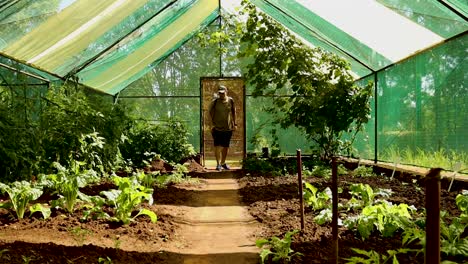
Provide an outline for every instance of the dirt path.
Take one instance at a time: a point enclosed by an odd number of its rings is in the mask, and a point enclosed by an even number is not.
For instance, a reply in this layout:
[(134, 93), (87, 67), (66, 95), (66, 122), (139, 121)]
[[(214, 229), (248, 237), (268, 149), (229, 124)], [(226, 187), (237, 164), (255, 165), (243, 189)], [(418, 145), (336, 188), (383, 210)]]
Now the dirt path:
[(184, 263), (190, 264), (195, 263), (236, 263), (240, 264), (249, 263), (258, 263), (258, 248), (255, 247), (255, 241), (253, 237), (256, 227), (256, 222), (250, 215), (245, 207), (241, 206), (240, 198), (238, 192), (239, 186), (237, 182), (233, 177), (233, 172), (214, 172), (204, 174), (206, 183), (202, 188), (197, 190), (191, 199), (196, 201), (197, 206), (185, 207), (184, 215), (180, 218), (181, 222), (181, 227), (178, 233), (184, 237), (184, 244), (179, 253), (185, 255)]

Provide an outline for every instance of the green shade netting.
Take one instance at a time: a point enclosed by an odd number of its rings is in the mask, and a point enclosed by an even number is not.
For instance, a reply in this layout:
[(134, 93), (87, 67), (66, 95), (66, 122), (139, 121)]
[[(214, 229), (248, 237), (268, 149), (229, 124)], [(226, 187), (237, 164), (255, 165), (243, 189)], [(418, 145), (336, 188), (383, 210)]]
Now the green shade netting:
[[(265, 111), (265, 107), (270, 107), (272, 104), (272, 97), (258, 97), (246, 96), (246, 136), (247, 152), (261, 152), (261, 147), (267, 147), (272, 148), (273, 143), (278, 143), (281, 154), (295, 154), (297, 149), (301, 149), (306, 153), (310, 153), (310, 148), (314, 143), (307, 140), (304, 134), (298, 129), (294, 127), (283, 129), (275, 122), (273, 116), (269, 113)], [(270, 132), (276, 130), (276, 136), (279, 137), (275, 140)], [(253, 144), (252, 140), (257, 143)]]
[[(391, 61), (362, 43), (358, 40), (346, 33), (300, 4), (293, 1), (289, 1), (269, 0), (268, 2), (277, 8), (277, 12), (285, 12), (296, 22), (303, 25), (319, 40), (332, 45), (346, 51), (355, 58), (374, 70), (390, 65)], [(297, 32), (300, 36), (307, 35), (307, 32)]]
[[(449, 38), (465, 31), (468, 30), (468, 23), (462, 18), (448, 9), (436, 0), (418, 1), (392, 0), (377, 0), (382, 4), (387, 7), (403, 16), (424, 27), (445, 38)], [(468, 6), (465, 1), (464, 7), (466, 12)], [(464, 6), (463, 5), (460, 1), (460, 6)]]
[(462, 13), (465, 17), (465, 18), (468, 17), (468, 2), (465, 0), (446, 0), (442, 2), (444, 2), (448, 4), (458, 11)]
[(79, 73), (78, 75), (80, 79), (84, 84), (106, 92), (110, 94), (115, 94), (137, 79), (144, 75), (162, 60), (179, 47), (186, 41), (191, 38), (194, 34), (214, 20), (218, 15), (218, 2), (213, 0), (190, 1), (186, 0), (176, 2), (170, 9), (166, 9), (139, 29), (138, 34), (129, 39), (125, 39), (101, 58)]
[(252, 2), (257, 6), (264, 12), (296, 34), (314, 46), (322, 48), (328, 51), (339, 55), (347, 60), (351, 63), (351, 67), (354, 73), (360, 76), (364, 76), (370, 74), (371, 72), (367, 67), (358, 62), (354, 59), (338, 49), (332, 45), (326, 42), (315, 33), (308, 28), (301, 24), (293, 20), (290, 16), (286, 15), (277, 8), (271, 4), (261, 0), (253, 0)]
[(128, 34), (145, 21), (158, 12), (170, 2), (169, 0), (163, 1), (149, 0), (119, 1), (106, 0), (97, 2), (93, 1), (80, 0), (74, 2), (69, 6), (50, 18), (19, 40), (6, 47), (4, 52), (42, 68), (60, 75), (65, 75), (117, 41)]
[(468, 64), (466, 53), (468, 37), (464, 36), (421, 54), (378, 74), (378, 141), (379, 159), (392, 161), (392, 154), (397, 150), (403, 150), (412, 152), (425, 151), (430, 153), (436, 151), (449, 151), (468, 154), (468, 142), (466, 138), (468, 131), (468, 89), (466, 85), (468, 78), (466, 71)]
[[(119, 93), (119, 97), (144, 97), (171, 96), (175, 97), (182, 96), (200, 96), (200, 76), (219, 76), (219, 56), (216, 51), (217, 46), (214, 44), (203, 48), (196, 38), (192, 38), (162, 61), (150, 71), (140, 78), (129, 85)], [(204, 30), (207, 35), (219, 29), (217, 24), (213, 23)], [(158, 112), (158, 109), (153, 110)]]
[(200, 108), (200, 98), (181, 98), (173, 97), (171, 98), (124, 98), (118, 99), (123, 103), (134, 106), (137, 112), (132, 113), (142, 120), (155, 123), (162, 123), (167, 122), (170, 118), (177, 117), (187, 128), (190, 134), (189, 141), (195, 148), (199, 152), (200, 140), (200, 111), (193, 111)]

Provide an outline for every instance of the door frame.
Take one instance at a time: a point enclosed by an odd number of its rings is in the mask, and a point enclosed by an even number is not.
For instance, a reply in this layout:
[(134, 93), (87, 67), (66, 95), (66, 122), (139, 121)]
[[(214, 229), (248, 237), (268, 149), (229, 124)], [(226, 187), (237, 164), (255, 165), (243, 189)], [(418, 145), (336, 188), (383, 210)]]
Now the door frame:
[[(219, 77), (215, 77), (211, 76), (212, 77), (200, 77), (200, 105), (199, 109), (200, 113), (200, 152), (201, 158), (200, 160), (202, 164), (201, 165), (205, 166), (205, 140), (204, 134), (205, 121), (203, 107), (205, 106), (203, 105), (205, 93), (203, 87), (203, 81), (206, 80), (219, 83), (223, 81), (240, 80), (243, 82), (242, 88), (242, 95), (243, 100), (242, 104), (243, 116), (242, 121), (243, 133), (242, 138), (243, 136), (243, 145), (242, 147), (243, 155), (242, 159), (246, 157), (246, 129), (246, 95), (245, 82), (244, 78), (240, 77), (227, 77), (223, 76)], [(238, 111), (238, 109), (235, 110)]]

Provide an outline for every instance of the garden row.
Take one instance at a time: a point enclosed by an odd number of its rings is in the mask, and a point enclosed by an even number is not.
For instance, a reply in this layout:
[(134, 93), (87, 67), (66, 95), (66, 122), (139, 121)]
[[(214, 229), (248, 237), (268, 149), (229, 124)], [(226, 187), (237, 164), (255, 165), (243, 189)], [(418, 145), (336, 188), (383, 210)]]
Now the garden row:
[[(415, 178), (397, 179), (386, 174), (376, 175), (370, 167), (360, 166), (349, 172), (341, 164), (338, 168), (339, 263), (424, 263), (424, 251), (426, 240), (425, 182)], [(278, 261), (291, 261), (295, 263), (322, 263), (333, 260), (332, 215), (331, 172), (330, 167), (313, 161), (307, 161), (303, 172), (304, 178), (305, 228), (301, 233), (301, 212), (298, 193), (297, 177), (287, 173), (282, 174), (288, 176), (278, 176), (289, 168), (293, 169), (295, 160), (278, 159), (275, 163), (271, 160), (252, 157), (248, 160), (249, 168), (269, 166), (274, 176), (268, 176), (251, 171), (250, 175), (239, 180), (245, 186), (241, 190), (243, 201), (250, 206), (250, 213), (266, 226), (258, 236), (257, 244), (263, 248), (261, 255), (266, 264)], [(468, 239), (466, 229), (468, 225), (468, 192), (460, 189), (449, 192), (443, 188), (441, 203), (441, 235), (440, 246), (444, 263), (464, 263), (468, 257)]]

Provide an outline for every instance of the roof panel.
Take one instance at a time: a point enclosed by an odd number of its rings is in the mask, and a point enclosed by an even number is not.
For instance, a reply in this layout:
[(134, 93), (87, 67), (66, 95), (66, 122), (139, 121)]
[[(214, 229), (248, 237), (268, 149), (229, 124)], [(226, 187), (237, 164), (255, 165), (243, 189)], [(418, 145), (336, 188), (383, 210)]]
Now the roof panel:
[(139, 31), (139, 35), (134, 35), (118, 44), (116, 48), (91, 65), (85, 70), (79, 73), (80, 80), (86, 85), (113, 94), (117, 93), (127, 85), (150, 70), (155, 63), (179, 46), (196, 31), (213, 20), (218, 15), (219, 5), (218, 0), (209, 0), (189, 1), (178, 1), (170, 10), (166, 10), (149, 22)]
[(297, 0), (310, 10), (374, 50), (395, 62), (407, 56), (443, 40), (442, 37), (394, 12), (384, 6), (373, 0), (355, 0), (351, 1), (329, 0), (319, 0), (313, 1)]
[(468, 30), (468, 23), (461, 17), (448, 9), (437, 0), (414, 1), (400, 0), (376, 0), (381, 4), (393, 11), (420, 25), (445, 38), (449, 38), (467, 30)]

